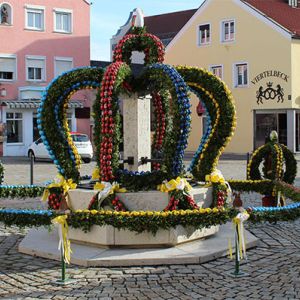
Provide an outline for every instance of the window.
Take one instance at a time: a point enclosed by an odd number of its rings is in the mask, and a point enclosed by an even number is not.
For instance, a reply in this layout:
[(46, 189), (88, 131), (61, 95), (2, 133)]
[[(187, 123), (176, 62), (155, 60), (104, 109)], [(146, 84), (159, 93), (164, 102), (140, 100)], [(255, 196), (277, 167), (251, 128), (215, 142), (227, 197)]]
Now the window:
[(11, 81), (16, 80), (16, 56), (14, 55), (1, 55), (0, 53), (0, 81)]
[(54, 9), (54, 31), (58, 32), (67, 33), (71, 33), (72, 31), (72, 12), (71, 10), (59, 9)]
[(11, 25), (12, 23), (12, 10), (10, 5), (6, 3), (1, 5), (0, 6), (1, 15), (1, 19), (0, 21), (1, 25)]
[(235, 22), (232, 20), (228, 20), (230, 21), (226, 21), (222, 22), (222, 42), (227, 42), (234, 41), (235, 37)]
[(60, 75), (64, 72), (71, 70), (73, 67), (73, 58), (63, 57), (55, 57), (54, 60), (54, 75), (55, 77)]
[(211, 65), (210, 70), (213, 74), (221, 79), (223, 78), (223, 66), (221, 65), (215, 65), (213, 66), (212, 67)]
[(26, 6), (26, 26), (25, 24), (26, 29), (35, 30), (44, 30), (44, 7), (34, 6)]
[(23, 130), (22, 113), (11, 112), (7, 112), (6, 114), (7, 134), (7, 143), (19, 143), (23, 142)]
[(235, 83), (235, 87), (243, 87), (248, 85), (248, 64), (244, 63), (240, 64), (235, 64)]
[(45, 71), (45, 62), (46, 58), (45, 57), (35, 56), (26, 56), (26, 80), (29, 81), (44, 81), (46, 80)]
[(199, 45), (204, 45), (209, 44), (211, 40), (210, 39), (210, 24), (206, 24), (204, 25), (200, 25), (199, 28)]

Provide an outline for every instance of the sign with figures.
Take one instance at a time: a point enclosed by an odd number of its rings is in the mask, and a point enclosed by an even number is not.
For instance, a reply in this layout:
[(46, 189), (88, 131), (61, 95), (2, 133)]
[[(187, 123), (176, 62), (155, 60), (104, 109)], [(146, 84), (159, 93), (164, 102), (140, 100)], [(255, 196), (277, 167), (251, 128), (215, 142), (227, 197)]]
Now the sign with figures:
[(272, 81), (267, 83), (267, 88), (265, 89), (264, 90), (263, 86), (260, 86), (256, 94), (257, 102), (257, 104), (263, 104), (263, 99), (268, 100), (273, 100), (277, 98), (277, 102), (283, 102), (284, 100), (284, 91), (280, 84), (277, 84), (275, 88), (272, 87), (273, 85)]
[[(290, 77), (286, 74), (280, 71), (273, 70), (269, 70), (261, 73), (256, 76), (255, 76), (253, 80), (251, 80), (251, 83), (255, 85), (259, 85), (258, 89), (256, 92), (256, 101), (258, 105), (260, 104), (264, 104), (264, 101), (269, 100), (277, 100), (277, 103), (281, 103), (284, 102), (285, 92), (283, 87), (282, 86), (283, 84), (288, 82), (289, 78)], [(275, 79), (279, 79), (284, 82), (277, 83), (273, 83)], [(265, 79), (269, 81), (265, 83), (260, 82)]]

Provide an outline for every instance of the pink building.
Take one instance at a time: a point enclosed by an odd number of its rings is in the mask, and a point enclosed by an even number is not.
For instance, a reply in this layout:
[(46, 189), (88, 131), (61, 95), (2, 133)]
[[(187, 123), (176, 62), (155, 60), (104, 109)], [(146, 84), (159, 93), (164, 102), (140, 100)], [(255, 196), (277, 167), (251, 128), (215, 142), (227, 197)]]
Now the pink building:
[[(76, 67), (90, 65), (90, 2), (85, 0), (9, 0), (0, 2), (1, 15), (0, 28), (0, 99), (1, 103), (0, 130), (0, 153), (6, 156), (21, 155), (27, 155), (27, 148), (38, 136), (38, 131), (36, 125), (36, 113), (42, 93), (51, 80), (62, 73)], [(68, 117), (71, 130), (90, 134), (90, 120), (87, 116), (85, 107), (90, 107), (90, 93), (82, 91), (74, 97), (69, 106)]]

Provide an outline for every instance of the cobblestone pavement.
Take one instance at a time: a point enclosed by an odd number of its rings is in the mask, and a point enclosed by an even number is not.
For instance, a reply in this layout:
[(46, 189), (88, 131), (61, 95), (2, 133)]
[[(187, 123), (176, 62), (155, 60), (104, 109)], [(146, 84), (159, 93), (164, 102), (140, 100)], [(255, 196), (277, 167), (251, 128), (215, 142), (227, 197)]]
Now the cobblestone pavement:
[[(27, 231), (12, 227), (6, 228), (0, 225), (0, 299), (139, 299), (267, 299), (300, 299), (300, 221), (289, 223), (248, 225), (248, 229), (260, 239), (259, 246), (248, 251), (248, 261), (242, 263), (241, 270), (248, 273), (249, 277), (239, 278), (233, 278), (227, 275), (234, 269), (234, 262), (226, 257), (200, 265), (181, 265), (111, 268), (84, 268), (71, 265), (67, 272), (71, 278), (78, 280), (75, 284), (63, 287), (55, 285), (53, 281), (60, 278), (60, 263), (53, 261), (21, 254), (17, 251), (17, 247)], [(10, 184), (23, 184), (28, 182), (20, 182), (26, 178), (27, 162), (5, 162), (7, 180), (15, 180)], [(221, 161), (220, 167), (226, 178), (243, 178), (245, 161)], [(19, 207), (42, 207), (38, 199), (25, 200), (19, 199), (13, 200), (1, 199), (0, 206)], [(36, 175), (41, 182), (56, 174), (53, 165), (47, 163), (38, 163)], [(254, 193), (244, 198), (247, 204), (259, 204), (260, 200)], [(87, 171), (92, 169), (93, 164), (84, 165)]]
[(63, 287), (57, 286), (52, 282), (60, 277), (60, 266), (58, 262), (29, 256), (18, 253), (17, 246), (23, 237), (25, 233), (15, 228), (6, 228), (0, 227), (0, 299), (121, 299), (213, 299), (300, 299), (300, 263), (300, 222), (291, 223), (282, 223), (274, 225), (269, 224), (250, 226), (249, 230), (261, 239), (258, 247), (248, 251), (248, 262), (241, 265), (241, 270), (248, 273), (248, 277), (234, 279), (227, 274), (234, 269), (234, 262), (225, 257), (200, 265), (184, 265), (108, 268), (87, 268), (72, 266), (67, 269), (69, 276), (77, 280), (75, 284)]

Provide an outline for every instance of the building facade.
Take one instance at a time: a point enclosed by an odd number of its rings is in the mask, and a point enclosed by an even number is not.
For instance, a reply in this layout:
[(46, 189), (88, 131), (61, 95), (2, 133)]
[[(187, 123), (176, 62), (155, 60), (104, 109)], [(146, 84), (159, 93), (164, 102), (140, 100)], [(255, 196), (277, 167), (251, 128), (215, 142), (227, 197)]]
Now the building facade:
[[(1, 136), (0, 151), (4, 156), (27, 155), (27, 148), (38, 136), (36, 112), (40, 102), (41, 96), (48, 84), (58, 75), (75, 67), (90, 65), (90, 2), (83, 0), (74, 1), (70, 0), (61, 1), (57, 0), (7, 0), (0, 3), (1, 14), (0, 29), (0, 37), (1, 41), (0, 50), (0, 100), (1, 104), (0, 127)], [(89, 94), (84, 91), (75, 95), (69, 105), (68, 118), (70, 129), (90, 134), (90, 119), (76, 119), (76, 114), (81, 116), (80, 109), (90, 105)]]
[[(166, 63), (176, 65), (187, 65), (205, 68), (223, 80), (232, 92), (235, 99), (237, 112), (237, 127), (234, 137), (225, 152), (242, 153), (250, 152), (265, 142), (266, 135), (272, 130), (277, 130), (280, 142), (285, 144), (294, 152), (300, 152), (300, 1), (292, 0), (270, 0), (266, 1), (256, 0), (205, 0), (198, 9), (190, 11), (192, 15), (166, 46)], [(192, 128), (188, 150), (193, 152), (197, 149), (203, 130), (205, 119), (205, 114), (199, 118), (196, 108), (199, 102), (196, 98), (192, 98)], [(168, 14), (160, 16), (168, 19)]]

